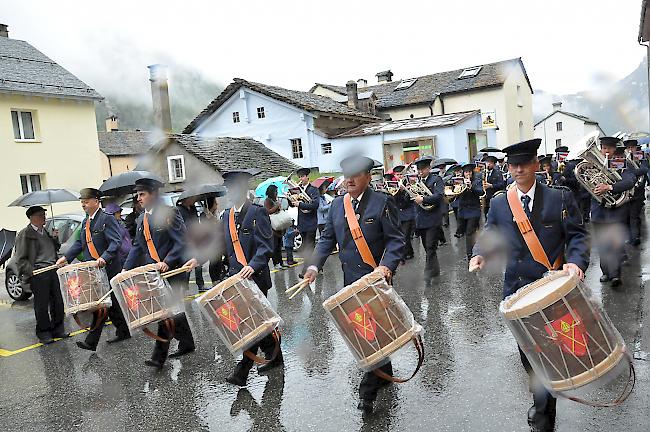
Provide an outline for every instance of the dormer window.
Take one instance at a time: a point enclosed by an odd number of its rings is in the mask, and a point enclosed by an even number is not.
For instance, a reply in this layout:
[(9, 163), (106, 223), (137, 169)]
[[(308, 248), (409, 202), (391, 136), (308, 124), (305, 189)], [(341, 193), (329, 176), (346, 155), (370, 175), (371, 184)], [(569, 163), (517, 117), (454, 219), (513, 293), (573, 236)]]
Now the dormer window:
[(400, 84), (394, 89), (394, 91), (398, 90), (407, 89), (413, 85), (417, 80), (417, 78), (411, 78), (407, 79), (401, 80)]
[(477, 66), (475, 67), (467, 68), (462, 71), (458, 78), (459, 79), (463, 79), (477, 76), (480, 71), (482, 68), (482, 66)]

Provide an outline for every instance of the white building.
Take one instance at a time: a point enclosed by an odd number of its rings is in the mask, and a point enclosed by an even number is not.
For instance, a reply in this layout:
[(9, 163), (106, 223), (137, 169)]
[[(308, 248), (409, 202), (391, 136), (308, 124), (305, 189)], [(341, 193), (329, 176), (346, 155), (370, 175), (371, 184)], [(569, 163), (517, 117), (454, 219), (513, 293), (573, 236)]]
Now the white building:
[(552, 153), (555, 148), (562, 146), (566, 146), (571, 150), (584, 136), (598, 130), (601, 137), (605, 135), (597, 122), (587, 117), (577, 114), (561, 110), (562, 102), (555, 102), (551, 113), (535, 124), (534, 131), (535, 138), (540, 138), (542, 141), (540, 152), (545, 154)]

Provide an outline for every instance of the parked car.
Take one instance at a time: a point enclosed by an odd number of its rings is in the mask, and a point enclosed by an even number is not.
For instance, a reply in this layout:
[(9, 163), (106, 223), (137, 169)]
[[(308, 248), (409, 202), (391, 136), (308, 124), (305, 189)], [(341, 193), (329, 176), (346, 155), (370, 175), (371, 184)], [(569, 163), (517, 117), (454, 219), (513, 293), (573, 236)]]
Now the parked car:
[[(171, 206), (175, 206), (177, 202), (178, 196), (180, 196), (181, 192), (168, 192), (160, 195), (161, 199), (162, 199), (165, 205)], [(133, 212), (133, 198), (128, 198), (123, 201), (119, 204), (122, 209), (122, 218), (129, 214)]]
[[(59, 233), (59, 239), (61, 243), (60, 253), (64, 253), (78, 237), (78, 234), (81, 230), (81, 225), (85, 215), (73, 213), (74, 214), (62, 214), (46, 220), (45, 228), (50, 235), (54, 229), (58, 229)], [(19, 277), (15, 257), (12, 251), (12, 256), (7, 262), (5, 268), (5, 286), (8, 293), (11, 298), (18, 301), (27, 300), (32, 294), (31, 287), (27, 284), (23, 284)]]

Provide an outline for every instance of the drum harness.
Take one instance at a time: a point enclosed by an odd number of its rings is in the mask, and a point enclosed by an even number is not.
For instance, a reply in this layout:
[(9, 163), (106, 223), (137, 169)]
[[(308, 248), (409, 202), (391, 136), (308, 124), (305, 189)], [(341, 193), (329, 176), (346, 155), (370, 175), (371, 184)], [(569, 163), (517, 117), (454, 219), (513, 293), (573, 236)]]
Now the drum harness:
[[(360, 227), (349, 192), (343, 198), (345, 215), (350, 232), (361, 257), (363, 262), (375, 269), (377, 265), (376, 261), (371, 251)], [(424, 347), (420, 335), (412, 339), (413, 343), (418, 353), (418, 362), (416, 367), (412, 374), (409, 378), (400, 378), (392, 376), (378, 369), (372, 370), (376, 375), (384, 380), (396, 383), (404, 383), (410, 380), (416, 375), (423, 363), (424, 357)]]

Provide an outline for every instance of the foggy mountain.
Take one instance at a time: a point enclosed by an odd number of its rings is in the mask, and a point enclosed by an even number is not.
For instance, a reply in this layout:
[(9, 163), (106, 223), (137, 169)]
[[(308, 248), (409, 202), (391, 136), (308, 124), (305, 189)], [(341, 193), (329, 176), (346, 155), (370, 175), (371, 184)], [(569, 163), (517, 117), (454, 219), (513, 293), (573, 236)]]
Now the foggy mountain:
[(535, 90), (533, 97), (533, 113), (535, 123), (552, 112), (552, 102), (562, 101), (562, 110), (586, 116), (599, 123), (604, 132), (608, 135), (621, 131), (627, 132), (644, 131), (650, 130), (648, 123), (648, 94), (647, 81), (648, 77), (646, 59), (644, 59), (635, 70), (621, 80), (616, 81), (604, 76), (597, 77), (596, 86), (594, 90), (565, 95), (557, 95), (548, 93), (541, 90)]

